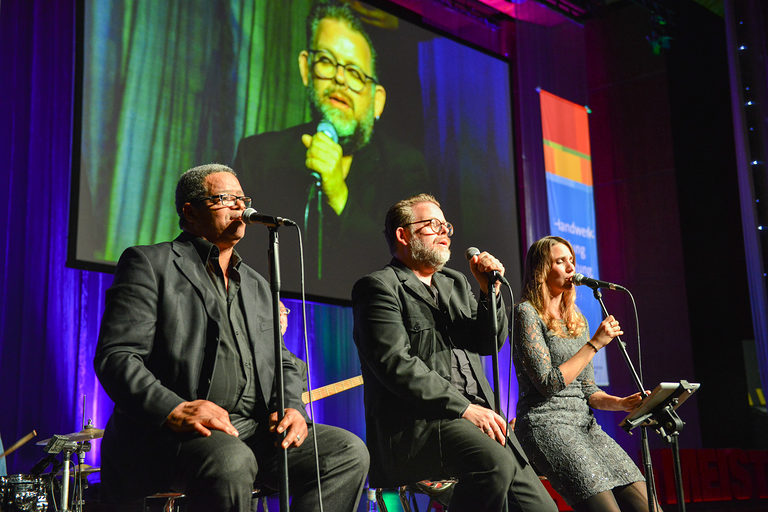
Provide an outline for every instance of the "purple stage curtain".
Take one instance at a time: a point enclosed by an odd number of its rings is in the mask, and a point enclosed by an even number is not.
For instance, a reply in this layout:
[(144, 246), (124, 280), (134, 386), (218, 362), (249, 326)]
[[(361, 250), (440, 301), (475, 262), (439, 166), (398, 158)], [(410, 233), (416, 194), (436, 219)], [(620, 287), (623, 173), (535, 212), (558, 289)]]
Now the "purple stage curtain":
[[(751, 175), (755, 171), (749, 162), (754, 158), (751, 153), (766, 155), (768, 141), (765, 134), (760, 138), (753, 137), (747, 131), (746, 110), (743, 106), (747, 95), (740, 87), (746, 85), (749, 97), (755, 99), (756, 107), (761, 109), (764, 116), (767, 110), (768, 88), (765, 69), (755, 77), (752, 73), (746, 74), (739, 66), (738, 48), (746, 42), (753, 53), (752, 61), (757, 67), (768, 60), (768, 39), (764, 30), (768, 27), (768, 11), (764, 3), (747, 0), (741, 1), (725, 2), (725, 11), (731, 87), (731, 102), (733, 110), (738, 176), (747, 271), (758, 367), (763, 391), (768, 390), (768, 294), (765, 277), (766, 268), (764, 248), (760, 248), (761, 228), (755, 229), (760, 223), (754, 204), (755, 199), (759, 200), (766, 189), (758, 189)], [(740, 31), (750, 36), (752, 40), (742, 41), (736, 23), (745, 17), (750, 20), (749, 29)]]
[[(112, 408), (93, 374), (92, 361), (105, 290), (111, 282), (111, 275), (75, 270), (66, 267), (70, 187), (75, 45), (75, 0), (49, 2), (42, 0), (4, 0), (0, 5), (0, 162), (3, 180), (0, 190), (0, 204), (5, 205), (2, 256), (2, 310), (0, 324), (0, 431), (7, 447), (34, 428), (39, 433), (35, 441), (57, 434), (79, 431), (82, 427), (83, 417), (92, 419), (96, 426), (103, 427)], [(43, 454), (42, 448), (29, 443), (8, 458), (8, 473), (25, 473)], [(98, 460), (99, 444), (97, 440), (85, 461), (92, 463)], [(87, 399), (83, 410), (83, 394)]]

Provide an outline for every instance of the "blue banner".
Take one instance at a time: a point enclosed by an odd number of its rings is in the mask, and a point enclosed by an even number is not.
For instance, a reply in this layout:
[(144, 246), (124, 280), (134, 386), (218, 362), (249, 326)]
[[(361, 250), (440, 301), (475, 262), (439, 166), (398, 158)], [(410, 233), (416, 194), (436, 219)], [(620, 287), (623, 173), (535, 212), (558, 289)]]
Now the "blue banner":
[[(567, 239), (573, 246), (576, 259), (576, 271), (590, 277), (598, 278), (599, 274), (597, 248), (595, 228), (596, 224), (593, 191), (593, 187), (547, 172), (546, 174), (549, 217), (551, 234)], [(577, 288), (577, 304), (585, 316), (589, 325), (591, 335), (603, 319), (599, 304), (594, 297), (591, 289), (585, 286)], [(604, 351), (599, 351), (593, 359), (596, 383), (601, 386), (607, 386), (609, 382), (606, 360)]]

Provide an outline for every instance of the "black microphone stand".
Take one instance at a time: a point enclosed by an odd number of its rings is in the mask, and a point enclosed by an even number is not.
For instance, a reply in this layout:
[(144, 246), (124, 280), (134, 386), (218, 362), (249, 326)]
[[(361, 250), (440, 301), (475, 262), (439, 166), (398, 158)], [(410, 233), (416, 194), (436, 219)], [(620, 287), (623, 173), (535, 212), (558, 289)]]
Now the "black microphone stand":
[(685, 424), (677, 414), (675, 410), (700, 387), (700, 383), (690, 383), (684, 379), (676, 383), (668, 382), (661, 382), (651, 394), (647, 402), (631, 412), (620, 425), (629, 433), (633, 428), (640, 426), (644, 429), (650, 425), (655, 425), (655, 429), (672, 449), (676, 489), (679, 510), (685, 510), (681, 466), (678, 441), (679, 433)]
[[(649, 512), (655, 512), (657, 500), (651, 461), (649, 443), (646, 427), (641, 428), (641, 439), (643, 466), (646, 472), (646, 489), (649, 502)], [(638, 390), (639, 390), (643, 397), (647, 396), (644, 385), (640, 379), (628, 354), (626, 349), (626, 345), (620, 337), (621, 336), (615, 336), (622, 355)], [(604, 317), (610, 316), (602, 299), (602, 295), (598, 287), (593, 288), (594, 297), (599, 302)]]
[[(658, 408), (638, 422), (636, 422), (625, 428), (628, 433), (634, 426), (641, 425), (642, 455), (643, 463), (646, 473), (646, 485), (650, 512), (656, 512), (657, 498), (652, 468), (647, 430), (646, 419), (654, 419), (657, 423), (656, 430), (671, 447), (673, 452), (678, 511), (685, 512), (685, 501), (683, 492), (682, 477), (679, 452), (678, 436), (684, 425), (672, 406), (665, 404), (663, 408)], [(626, 344), (617, 336), (618, 345), (637, 387), (644, 398), (649, 396), (635, 369), (626, 349)], [(594, 288), (593, 293), (600, 305), (604, 316), (607, 317), (609, 314), (603, 301), (599, 288)]]
[[(269, 232), (269, 245), (268, 254), (269, 258), (270, 280), (273, 304), (274, 355), (277, 392), (278, 425), (285, 415), (284, 379), (282, 355), (282, 344), (280, 326), (280, 314), (279, 310), (281, 285), (279, 261), (279, 242), (277, 230), (279, 226), (268, 226)], [(280, 479), (279, 486), (280, 512), (290, 512), (287, 450), (281, 448)], [(284, 440), (287, 433), (283, 432), (280, 436), (280, 440)]]
[(494, 386), (494, 409), (497, 414), (501, 415), (500, 397), (500, 382), (498, 362), (498, 348), (497, 337), (498, 325), (496, 295), (495, 283), (499, 280), (496, 273), (489, 273), (488, 284), (488, 294), (489, 310), (491, 317), (491, 340), (493, 349), (491, 353), (492, 359), (492, 367)]
[[(495, 284), (500, 280), (500, 275), (496, 272), (490, 272), (488, 275), (488, 307), (491, 318), (491, 330), (490, 339), (493, 349), (491, 353), (494, 388), (494, 409), (497, 414), (501, 416), (500, 389), (500, 381), (498, 359), (498, 351), (497, 334), (498, 330), (497, 305), (496, 297), (500, 290), (497, 293)], [(503, 511), (508, 511), (508, 504), (505, 499)]]

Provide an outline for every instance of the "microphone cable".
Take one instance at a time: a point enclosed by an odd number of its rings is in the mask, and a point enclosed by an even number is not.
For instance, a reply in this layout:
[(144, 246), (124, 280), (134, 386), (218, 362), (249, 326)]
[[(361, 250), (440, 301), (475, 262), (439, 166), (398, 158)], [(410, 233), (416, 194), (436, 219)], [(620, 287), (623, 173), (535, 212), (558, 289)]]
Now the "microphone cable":
[[(312, 172), (311, 177), (315, 180), (308, 186), (308, 195), (304, 211), (304, 230), (309, 230), (309, 224), (311, 207), (311, 203), (316, 200), (317, 225), (318, 269), (317, 279), (322, 279), (322, 260), (323, 238), (323, 197), (321, 176), (316, 172)], [(302, 252), (302, 264), (303, 262), (303, 250)], [(303, 275), (303, 263), (302, 265), (302, 277)]]
[[(509, 413), (511, 393), (511, 386), (513, 359), (514, 322), (509, 320), (513, 309), (510, 308), (510, 314), (504, 312), (508, 320), (508, 335), (510, 347), (509, 364), (509, 371), (507, 393), (506, 420), (509, 425)], [(514, 294), (508, 280), (497, 271), (490, 272), (498, 281), (506, 286), (510, 296), (511, 308), (514, 308)], [(465, 256), (468, 261), (482, 252), (476, 247), (470, 247), (464, 252)], [(496, 293), (491, 291), (492, 287), (489, 286), (488, 300), (496, 300)], [(498, 356), (499, 352), (498, 345), (495, 346), (496, 358), (497, 367), (498, 365)], [(494, 381), (498, 368), (493, 368), (494, 376)], [(501, 411), (501, 404), (497, 404), (498, 410)], [(499, 386), (502, 384), (494, 382), (495, 385)], [(501, 295), (501, 287), (499, 287), (499, 295)], [(500, 390), (499, 390), (499, 400), (501, 399)], [(491, 280), (489, 276), (489, 285)]]
[(297, 235), (299, 247), (301, 301), (303, 332), (303, 336), (306, 364), (307, 387), (308, 395), (309, 415), (312, 422), (312, 433), (316, 471), (316, 477), (319, 505), (320, 512), (324, 512), (322, 494), (317, 435), (315, 424), (315, 420), (312, 394), (310, 354), (308, 339), (306, 307), (305, 284), (305, 269), (303, 244), (300, 227), (296, 226)]
[[(507, 330), (509, 342), (509, 361), (508, 370), (507, 397), (506, 411), (505, 414), (508, 424), (510, 416), (509, 416), (511, 400), (511, 385), (513, 374), (512, 367), (513, 369), (514, 333), (514, 293), (508, 280), (502, 276), (501, 282), (505, 285), (510, 297), (510, 306), (509, 313), (505, 312), (508, 319), (508, 328)], [(501, 286), (498, 293), (501, 294), (502, 288)]]
[[(624, 291), (629, 295), (632, 305), (634, 314), (636, 331), (637, 348), (638, 370), (638, 375), (641, 383), (643, 383), (642, 357), (640, 331), (639, 322), (639, 318), (637, 308), (634, 297), (631, 292), (627, 289)], [(645, 395), (645, 390), (641, 390), (642, 394)]]
[[(636, 332), (637, 354), (637, 371), (639, 380), (642, 385), (641, 387), (644, 388), (644, 383), (642, 361), (641, 339), (640, 335), (639, 316), (635, 300), (633, 295), (628, 289), (624, 288), (624, 290), (629, 296), (632, 304), (634, 315)], [(651, 496), (649, 496), (649, 501), (650, 509), (648, 510), (655, 511), (656, 509), (656, 501), (658, 494), (655, 478), (650, 478), (650, 488)], [(645, 393), (645, 389), (640, 389), (641, 394), (644, 398), (650, 396)], [(653, 473), (651, 461), (650, 463), (649, 461), (650, 473)]]

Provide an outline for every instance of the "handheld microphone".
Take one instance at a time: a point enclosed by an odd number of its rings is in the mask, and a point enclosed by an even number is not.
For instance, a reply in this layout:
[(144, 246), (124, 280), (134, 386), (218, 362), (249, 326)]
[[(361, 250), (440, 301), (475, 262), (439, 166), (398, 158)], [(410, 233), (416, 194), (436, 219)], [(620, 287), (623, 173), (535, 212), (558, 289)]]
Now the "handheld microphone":
[[(488, 272), (490, 282), (500, 281), (508, 284), (506, 279), (497, 271), (493, 270), (493, 271)], [(479, 255), (481, 251), (475, 247), (468, 247), (465, 252), (465, 256), (469, 262), (474, 256)]]
[(580, 273), (575, 273), (572, 278), (573, 284), (578, 285), (585, 285), (592, 289), (603, 288), (607, 288), (613, 290), (628, 291), (623, 286), (605, 281), (600, 280), (587, 277)]
[[(331, 122), (324, 118), (319, 123), (316, 130), (317, 133), (322, 133), (329, 137), (333, 142), (338, 144), (338, 135), (336, 130), (334, 126)], [(322, 183), (322, 177), (318, 172), (314, 171), (310, 174), (316, 181), (315, 186), (320, 187)]]
[(248, 208), (243, 211), (241, 218), (242, 221), (247, 224), (252, 224), (257, 223), (265, 225), (269, 227), (277, 227), (282, 225), (291, 226), (296, 226), (296, 224), (293, 220), (277, 216), (273, 216), (262, 214), (252, 208)]
[(323, 133), (331, 139), (334, 143), (338, 143), (338, 135), (336, 130), (334, 126), (331, 122), (326, 119), (322, 119), (318, 125), (316, 131), (319, 133)]

